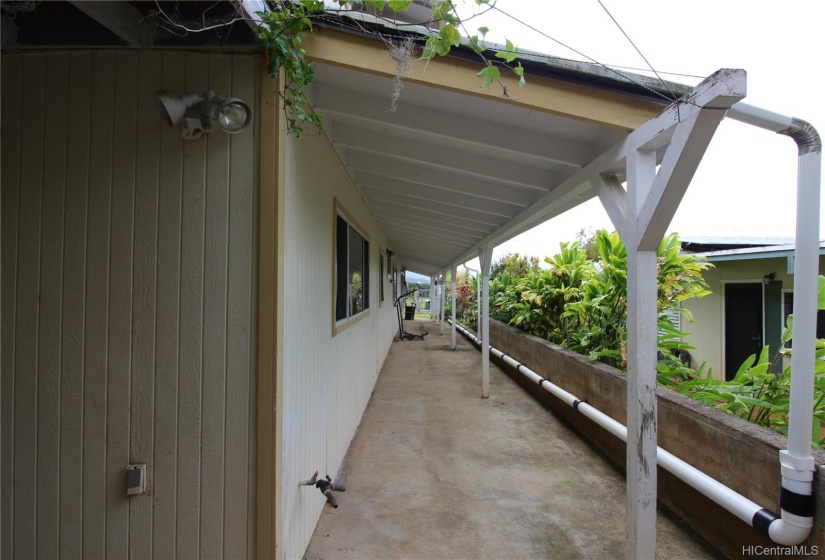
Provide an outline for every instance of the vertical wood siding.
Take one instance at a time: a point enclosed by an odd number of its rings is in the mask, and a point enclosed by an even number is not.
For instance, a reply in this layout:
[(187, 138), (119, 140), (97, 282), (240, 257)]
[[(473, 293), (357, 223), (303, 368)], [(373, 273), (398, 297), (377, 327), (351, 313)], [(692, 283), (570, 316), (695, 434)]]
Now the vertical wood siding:
[[(255, 557), (255, 393), (257, 164), (255, 126), (233, 137), (217, 131), (205, 139), (186, 143), (162, 119), (153, 91), (163, 88), (180, 94), (211, 89), (257, 106), (259, 60), (254, 56), (116, 51), (111, 52), (2, 55), (2, 304), (0, 393), (1, 465), (0, 558), (230, 558)], [(148, 469), (148, 494), (127, 498), (126, 465), (145, 462)]]
[[(395, 310), (390, 299), (379, 306), (379, 259), (379, 248), (388, 246), (375, 221), (325, 138), (308, 134), (298, 140), (288, 137), (286, 158), (285, 231), (285, 253), (282, 257), (285, 272), (284, 341), (283, 490), (282, 554), (286, 558), (298, 558), (303, 555), (325, 501), (314, 488), (298, 488), (297, 483), (310, 477), (315, 471), (335, 477), (361, 418), (395, 333)], [(334, 199), (366, 232), (370, 243), (370, 310), (367, 318), (333, 337)]]

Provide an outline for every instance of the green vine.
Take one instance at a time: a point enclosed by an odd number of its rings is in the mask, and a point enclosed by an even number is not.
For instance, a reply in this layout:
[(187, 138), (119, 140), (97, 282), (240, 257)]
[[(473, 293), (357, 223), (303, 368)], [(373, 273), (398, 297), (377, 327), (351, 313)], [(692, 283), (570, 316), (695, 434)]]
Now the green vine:
[(284, 83), (279, 93), (283, 105), (287, 126), (287, 132), (300, 137), (303, 131), (302, 124), (307, 123), (322, 128), (322, 115), (314, 111), (304, 93), (304, 87), (311, 83), (315, 74), (315, 67), (306, 60), (301, 33), (312, 28), (312, 17), (322, 12), (325, 6), (322, 0), (296, 2), (283, 2), (276, 11), (259, 14), (262, 20), (259, 30), (260, 37), (266, 42), (268, 55), (268, 71), (271, 76), (278, 76), (280, 69), (284, 69)]
[[(322, 15), (326, 10), (323, 0), (281, 0), (272, 12), (258, 14), (261, 19), (259, 33), (266, 46), (268, 55), (268, 72), (275, 77), (284, 69), (284, 82), (279, 93), (283, 106), (288, 133), (300, 137), (303, 132), (303, 125), (307, 123), (321, 129), (323, 125), (323, 116), (316, 112), (304, 94), (304, 87), (312, 83), (315, 73), (315, 67), (305, 59), (305, 52), (301, 35), (306, 31), (312, 31), (312, 20)], [(427, 61), (437, 56), (443, 56), (462, 43), (459, 27), (466, 32), (463, 21), (458, 17), (454, 3), (450, 0), (429, 0), (432, 13), (430, 20), (418, 24), (434, 30), (425, 42), (421, 59)], [(488, 30), (482, 27), (478, 29), (479, 34), (469, 38), (468, 45), (480, 58), (485, 67), (477, 74), (482, 81), (481, 87), (487, 87), (496, 81), (502, 88), (503, 95), (508, 96), (507, 88), (501, 81), (501, 67), (508, 68), (519, 77), (518, 86), (524, 86), (523, 68), (520, 63), (514, 67), (510, 65), (518, 57), (518, 49), (508, 39), (504, 51), (497, 52), (494, 61), (484, 56), (484, 36)], [(408, 10), (413, 4), (413, 0), (365, 0), (358, 3), (379, 12), (387, 8), (396, 14)], [(342, 9), (356, 3), (351, 0), (336, 0)], [(490, 0), (474, 0), (477, 5), (493, 5)]]

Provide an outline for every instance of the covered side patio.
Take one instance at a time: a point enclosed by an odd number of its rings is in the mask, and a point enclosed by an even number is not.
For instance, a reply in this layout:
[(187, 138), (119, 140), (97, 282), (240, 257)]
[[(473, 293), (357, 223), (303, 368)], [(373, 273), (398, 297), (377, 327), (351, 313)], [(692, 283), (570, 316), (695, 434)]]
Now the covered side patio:
[[(476, 390), (480, 357), (477, 348), (460, 336), (453, 352), (448, 329), (442, 335), (436, 321), (418, 319), (404, 324), (410, 332), (430, 332), (423, 340), (394, 341), (358, 430), (350, 447), (337, 482), (346, 485), (346, 493), (338, 494), (338, 509), (325, 508), (304, 558), (616, 558), (624, 555), (626, 543), (626, 486), (623, 474), (551, 411), (546, 409), (492, 363), (490, 369), (490, 399), (479, 399)], [(722, 558), (705, 541), (660, 505), (657, 522), (657, 557), (673, 559)]]

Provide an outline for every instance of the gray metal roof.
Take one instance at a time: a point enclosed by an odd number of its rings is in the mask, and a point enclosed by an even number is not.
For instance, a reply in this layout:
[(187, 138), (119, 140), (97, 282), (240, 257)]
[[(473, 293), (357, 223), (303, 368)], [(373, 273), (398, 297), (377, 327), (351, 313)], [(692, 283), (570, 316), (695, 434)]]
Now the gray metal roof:
[[(714, 251), (694, 254), (697, 256), (705, 257), (709, 262), (714, 262), (740, 260), (750, 260), (774, 258), (782, 258), (794, 256), (795, 247), (794, 243), (780, 245), (755, 247)], [(821, 241), (819, 245), (819, 255), (825, 255), (825, 241)]]

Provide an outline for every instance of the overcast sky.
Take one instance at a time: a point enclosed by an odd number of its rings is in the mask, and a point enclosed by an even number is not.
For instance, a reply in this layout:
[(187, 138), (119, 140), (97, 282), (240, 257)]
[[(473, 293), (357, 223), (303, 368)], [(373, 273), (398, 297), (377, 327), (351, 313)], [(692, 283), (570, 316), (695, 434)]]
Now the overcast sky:
[[(601, 0), (606, 7), (657, 71), (706, 77), (720, 68), (744, 68), (748, 73), (748, 95), (744, 102), (811, 122), (823, 136), (825, 132), (825, 96), (822, 89), (823, 55), (822, 27), (825, 22), (825, 0), (785, 0), (780, 2), (757, 0), (693, 0), (686, 2), (655, 0)], [(720, 126), (670, 227), (684, 236), (795, 236), (796, 147), (791, 139), (727, 119)], [(523, 20), (599, 62), (612, 66), (647, 67), (644, 61), (596, 0), (497, 0), (496, 7)], [(572, 240), (581, 227), (614, 229), (596, 198), (496, 248), (494, 260), (511, 251), (542, 257), (557, 252), (559, 241)], [(475, 18), (467, 24), (471, 31), (486, 24), (489, 40), (503, 43), (506, 36), (519, 47), (572, 59), (583, 58), (500, 14), (491, 11), (492, 17)], [(693, 86), (702, 79), (663, 73), (663, 78)]]

